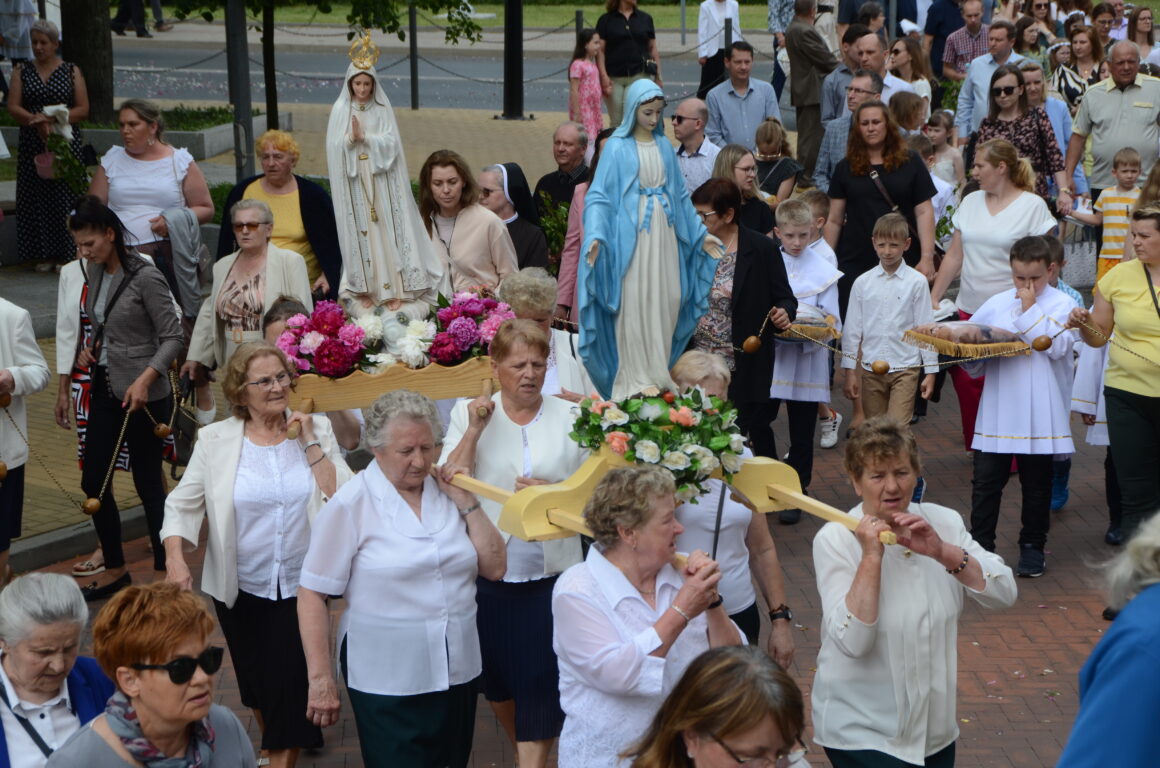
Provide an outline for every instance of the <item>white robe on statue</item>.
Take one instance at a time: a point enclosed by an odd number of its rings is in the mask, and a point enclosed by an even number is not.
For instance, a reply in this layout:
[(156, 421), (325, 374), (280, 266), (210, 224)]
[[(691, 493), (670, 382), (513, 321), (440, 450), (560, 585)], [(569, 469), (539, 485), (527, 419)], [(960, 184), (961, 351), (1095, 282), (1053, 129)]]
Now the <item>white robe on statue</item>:
[[(675, 390), (676, 386), (667, 374), (659, 381), (660, 372), (668, 372), (670, 349), (667, 340), (672, 339), (677, 326), (682, 294), (680, 276), (675, 259), (677, 237), (663, 205), (643, 193), (639, 198), (637, 220), (643, 221), (647, 207), (652, 203), (650, 228), (638, 230), (634, 254), (624, 279), (621, 308), (615, 324), (620, 366), (613, 384), (612, 399), (620, 400), (654, 387)], [(636, 141), (640, 165), (639, 184), (641, 188), (660, 188), (665, 184), (664, 167), (656, 141)], [(643, 339), (660, 340), (641, 344)]]
[[(776, 347), (770, 397), (791, 401), (812, 402), (830, 402), (829, 356), (827, 348), (805, 341), (784, 341), (779, 338), (775, 341)], [(843, 273), (811, 245), (798, 256), (793, 256), (781, 251), (791, 289), (800, 306), (809, 304), (834, 317), (836, 325), (840, 329), (838, 293), (838, 282)]]
[[(344, 269), (338, 290), (344, 298), (359, 294), (367, 294), (376, 306), (395, 299), (404, 303), (402, 308), (425, 312), (418, 302), (434, 305), (440, 292), (450, 295), (444, 270), (423, 225), (412, 193), (400, 136), (393, 111), (373, 69), (362, 70), (352, 63), (348, 68), (340, 94), (331, 111), (327, 133), (327, 160)], [(375, 82), (371, 100), (365, 105), (352, 100), (349, 82), (360, 73), (371, 76)], [(364, 138), (355, 143), (351, 134), (351, 116), (358, 118)]]

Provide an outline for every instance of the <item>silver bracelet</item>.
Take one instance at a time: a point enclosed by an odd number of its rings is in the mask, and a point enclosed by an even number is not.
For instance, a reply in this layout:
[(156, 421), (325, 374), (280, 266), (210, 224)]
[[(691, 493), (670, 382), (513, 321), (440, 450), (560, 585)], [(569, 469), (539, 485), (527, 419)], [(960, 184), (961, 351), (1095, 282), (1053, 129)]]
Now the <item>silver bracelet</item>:
[(467, 508), (458, 510), (461, 517), (465, 517), (475, 511), (481, 508), (481, 505), (479, 501), (476, 501), (475, 503)]
[(674, 603), (669, 606), (682, 617), (688, 623), (692, 622), (692, 617)]
[(314, 440), (307, 443), (303, 448), (304, 452), (308, 450), (313, 446), (317, 446), (321, 448), (321, 444), (319, 440)]

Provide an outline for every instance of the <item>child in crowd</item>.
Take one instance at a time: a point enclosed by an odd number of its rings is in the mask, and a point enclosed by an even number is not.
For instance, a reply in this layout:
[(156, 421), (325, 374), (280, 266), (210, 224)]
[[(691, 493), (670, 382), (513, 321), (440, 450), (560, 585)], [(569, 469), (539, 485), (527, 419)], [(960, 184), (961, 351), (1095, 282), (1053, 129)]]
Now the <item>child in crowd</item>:
[(1141, 156), (1135, 148), (1126, 147), (1119, 150), (1113, 157), (1113, 175), (1117, 185), (1103, 190), (1093, 204), (1093, 212), (1073, 211), (1072, 218), (1092, 226), (1103, 226), (1102, 241), (1097, 264), (1097, 282), (1129, 252), (1129, 230), (1130, 216), (1141, 193), (1136, 185), (1141, 172)]
[[(1069, 498), (1069, 481), (1071, 466), (1071, 455), (1056, 456), (1053, 462), (1053, 472), (1052, 493), (1050, 509), (1054, 512), (1064, 508)], [(1078, 306), (1086, 306), (1081, 294), (1062, 279), (1062, 273), (1066, 263), (1064, 246), (1057, 237), (1046, 235), (1042, 236), (1050, 251), (1052, 261), (1056, 266), (1057, 272), (1050, 285), (1070, 297)], [(1064, 376), (1059, 383), (1066, 391), (1070, 391), (1073, 385), (1075, 373), (1074, 369), (1070, 371), (1060, 367), (1059, 372)]]
[(602, 47), (602, 41), (595, 29), (587, 28), (579, 32), (569, 68), (569, 119), (582, 124), (589, 139), (585, 162), (590, 164), (595, 148), (596, 142), (595, 138), (603, 126), (603, 120), (601, 112), (602, 91), (597, 63), (597, 57)]
[(948, 208), (955, 200), (955, 185), (946, 181), (936, 174), (934, 170), (936, 159), (933, 143), (928, 136), (921, 133), (916, 133), (907, 138), (908, 148), (917, 153), (925, 162), (936, 190), (932, 203), (936, 224), (948, 215)]
[(781, 122), (776, 117), (767, 117), (758, 127), (755, 133), (755, 158), (757, 162), (757, 182), (760, 190), (773, 198), (769, 201), (770, 207), (775, 208), (777, 203), (790, 198), (803, 167), (793, 157), (788, 135)]
[[(1103, 388), (1104, 372), (1107, 365), (1109, 344), (1096, 348), (1081, 344), (1071, 400), (1071, 410), (1080, 415), (1087, 428), (1085, 439), (1090, 446), (1110, 446)], [(1118, 482), (1110, 448), (1106, 448), (1104, 464), (1105, 472), (1105, 493), (1109, 521), (1104, 540), (1108, 545), (1117, 546), (1123, 543), (1123, 535), (1121, 529), (1121, 500)]]
[(889, 108), (902, 131), (904, 138), (921, 131), (926, 111), (927, 105), (926, 101), (916, 93), (909, 91), (900, 91), (892, 96), (889, 103)]
[(935, 110), (926, 122), (925, 133), (932, 143), (934, 151), (934, 162), (931, 167), (932, 173), (946, 182), (956, 186), (960, 185), (964, 179), (964, 165), (961, 153), (951, 142), (952, 133), (954, 128), (954, 119), (952, 114), (946, 110)]
[(1070, 392), (1061, 386), (1072, 368), (1072, 351), (1079, 334), (1063, 330), (1075, 301), (1049, 285), (1058, 268), (1043, 237), (1031, 236), (1018, 239), (1009, 253), (1014, 287), (989, 298), (972, 317), (972, 322), (1012, 331), (1028, 344), (1041, 335), (1053, 339), (1047, 351), (963, 363), (970, 376), (986, 374), (972, 443), (973, 459), (971, 534), (986, 550), (995, 551), (997, 526), (1003, 490), (1011, 474), (1012, 458), (1016, 458), (1022, 491), (1022, 524), (1019, 536), (1020, 554), (1016, 571), (1020, 577), (1039, 577), (1045, 572), (1045, 548), (1050, 521), (1050, 503), (1053, 456), (1074, 453), (1069, 421)]
[[(778, 338), (770, 396), (774, 399), (772, 411), (775, 418), (784, 400), (789, 421), (790, 445), (787, 461), (798, 473), (803, 491), (807, 489), (812, 476), (813, 442), (819, 402), (828, 404), (830, 397), (830, 379), (828, 353), (824, 347), (808, 342), (783, 340)], [(842, 274), (834, 264), (833, 253), (824, 256), (809, 206), (800, 200), (788, 200), (778, 205), (776, 233), (782, 244), (781, 251), (791, 289), (798, 301), (799, 317), (805, 305), (812, 305), (840, 325), (837, 284)], [(800, 520), (801, 510), (784, 510), (778, 514), (782, 524), (795, 524)]]
[[(903, 262), (902, 256), (910, 245), (909, 227), (905, 217), (897, 213), (888, 213), (877, 220), (872, 233), (872, 240), (880, 265), (857, 277), (852, 287), (842, 337), (842, 367), (845, 371), (844, 393), (851, 400), (861, 397), (866, 418), (887, 414), (904, 425), (911, 420), (916, 389), (925, 400), (932, 393), (938, 368), (937, 353), (920, 349), (903, 341), (903, 334), (910, 329), (933, 320), (929, 287), (926, 278)], [(887, 362), (892, 370), (882, 375), (869, 373), (872, 363), (879, 360)], [(855, 357), (861, 357), (862, 377), (856, 370)], [(917, 366), (921, 363), (924, 368), (921, 384)]]
[[(809, 247), (815, 252), (827, 259), (833, 266), (837, 266), (836, 255), (822, 237), (822, 231), (829, 216), (830, 206), (830, 199), (826, 193), (815, 188), (801, 194), (797, 199), (809, 206), (812, 225)], [(839, 431), (843, 418), (839, 412), (831, 408), (827, 402), (818, 402), (818, 411), (820, 442), (820, 447), (828, 449), (835, 447), (838, 441)], [(829, 353), (829, 375), (832, 386), (834, 371), (834, 352)], [(838, 341), (831, 341), (830, 346), (836, 350), (838, 345)]]

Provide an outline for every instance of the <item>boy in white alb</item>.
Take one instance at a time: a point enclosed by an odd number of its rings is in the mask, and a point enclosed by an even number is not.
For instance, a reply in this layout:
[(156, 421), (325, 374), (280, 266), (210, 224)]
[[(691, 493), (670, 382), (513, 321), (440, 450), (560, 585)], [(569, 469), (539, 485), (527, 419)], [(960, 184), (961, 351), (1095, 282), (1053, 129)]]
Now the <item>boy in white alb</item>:
[(1062, 381), (1070, 381), (1073, 347), (1078, 338), (1075, 331), (1063, 329), (1076, 302), (1049, 284), (1056, 270), (1049, 247), (1042, 237), (1032, 236), (1017, 239), (1009, 253), (1014, 286), (986, 300), (970, 320), (1014, 332), (1029, 345), (1040, 335), (1053, 339), (1047, 351), (989, 359), (964, 366), (971, 376), (986, 375), (973, 438), (974, 468), (972, 483), (971, 535), (987, 550), (995, 551), (995, 536), (1003, 489), (1009, 478), (1013, 456), (1018, 456), (1018, 469), (1022, 491), (1022, 525), (1019, 536), (1020, 554), (1016, 572), (1021, 577), (1038, 577), (1046, 570), (1044, 552), (1049, 526), (1053, 455), (1074, 453), (1069, 420), (1070, 391), (1064, 391)]
[[(812, 479), (813, 443), (819, 403), (828, 403), (830, 398), (829, 352), (824, 346), (804, 341), (785, 341), (778, 338), (770, 394), (773, 399), (772, 411), (775, 418), (784, 400), (789, 421), (790, 447), (787, 461), (798, 473), (804, 493)], [(786, 200), (777, 207), (775, 232), (782, 243), (781, 253), (791, 289), (798, 301), (799, 318), (805, 305), (811, 305), (826, 315), (832, 316), (840, 327), (837, 284), (842, 274), (823, 252), (810, 244), (813, 223), (809, 206), (798, 200)], [(783, 524), (795, 524), (800, 518), (800, 510), (787, 510), (778, 514)]]
[[(912, 416), (916, 390), (920, 389), (924, 400), (932, 393), (938, 368), (937, 353), (912, 346), (903, 341), (903, 333), (917, 325), (934, 321), (929, 288), (925, 277), (904, 263), (903, 255), (910, 245), (909, 227), (905, 218), (897, 213), (888, 213), (877, 220), (871, 237), (881, 263), (856, 279), (851, 289), (842, 339), (842, 368), (846, 370), (844, 392), (851, 401), (861, 396), (866, 419), (885, 414), (906, 425)], [(872, 364), (879, 359), (890, 364), (890, 372), (880, 375), (870, 372)], [(862, 377), (858, 376), (854, 357), (861, 355)], [(923, 364), (925, 374), (921, 380), (916, 366)]]
[[(807, 247), (827, 259), (832, 265), (837, 266), (836, 254), (821, 235), (829, 215), (830, 200), (827, 194), (816, 188), (802, 193), (797, 199), (809, 206), (812, 223)], [(818, 406), (818, 421), (820, 437), (819, 447), (830, 449), (837, 445), (839, 429), (843, 419), (842, 415), (828, 404), (820, 402)], [(832, 384), (834, 370), (834, 355), (832, 351), (828, 357), (830, 380)], [(837, 341), (831, 341), (831, 347), (837, 349)]]

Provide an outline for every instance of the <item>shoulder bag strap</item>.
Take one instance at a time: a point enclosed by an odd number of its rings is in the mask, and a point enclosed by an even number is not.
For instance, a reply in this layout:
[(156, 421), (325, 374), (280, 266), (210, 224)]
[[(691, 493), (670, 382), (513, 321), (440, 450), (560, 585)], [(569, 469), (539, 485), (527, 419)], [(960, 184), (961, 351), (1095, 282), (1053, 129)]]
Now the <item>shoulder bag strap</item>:
[(1158, 318), (1160, 318), (1160, 300), (1158, 300), (1157, 293), (1152, 283), (1151, 275), (1147, 265), (1142, 260), (1141, 263), (1145, 276), (1145, 281), (1148, 287), (1151, 298), (1157, 313)]
[[(102, 342), (106, 324), (117, 301), (128, 286), (134, 274), (122, 265), (122, 269), (125, 273), (124, 279), (114, 292), (107, 303), (105, 309), (105, 321), (98, 324), (95, 317), (89, 319), (95, 326), (91, 348), (92, 348), (94, 357), (97, 357), (99, 346)], [(94, 308), (95, 306), (96, 297), (94, 297)]]
[(910, 219), (900, 212), (899, 207), (892, 199), (875, 168), (871, 168), (869, 176), (877, 188), (881, 195), (890, 207), (892, 213), (900, 213), (906, 219), (910, 236), (915, 243), (920, 243), (919, 238), (914, 226), (910, 224)]
[(0, 684), (0, 698), (9, 709), (13, 716), (40, 750), (46, 759), (53, 754), (54, 750), (45, 742), (43, 738), (23, 715), (16, 713), (8, 699), (4, 686)]

